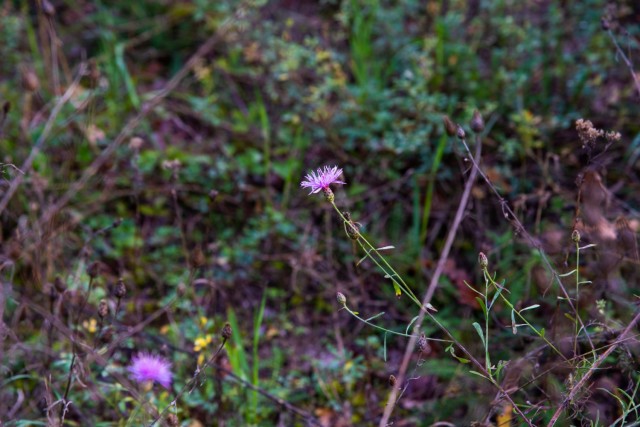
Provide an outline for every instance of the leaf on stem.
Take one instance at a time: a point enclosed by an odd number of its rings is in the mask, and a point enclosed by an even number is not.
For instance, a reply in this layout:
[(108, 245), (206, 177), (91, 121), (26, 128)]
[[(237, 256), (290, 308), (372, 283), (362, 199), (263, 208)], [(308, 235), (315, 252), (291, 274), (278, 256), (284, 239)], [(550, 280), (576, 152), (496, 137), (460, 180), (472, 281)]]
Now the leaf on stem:
[(473, 325), (481, 339), (484, 347), (486, 348), (486, 342), (484, 334), (482, 329), (478, 322), (474, 322)]

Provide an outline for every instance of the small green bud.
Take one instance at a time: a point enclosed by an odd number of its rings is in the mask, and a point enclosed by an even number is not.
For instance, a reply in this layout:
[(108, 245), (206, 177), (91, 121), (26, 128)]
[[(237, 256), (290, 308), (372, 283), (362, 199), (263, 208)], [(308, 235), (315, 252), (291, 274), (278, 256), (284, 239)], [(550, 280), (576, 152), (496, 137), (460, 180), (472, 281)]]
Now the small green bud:
[(579, 243), (581, 239), (581, 236), (578, 230), (574, 229), (571, 235), (571, 237), (574, 243)]
[(333, 203), (334, 199), (335, 199), (334, 194), (330, 188), (326, 187), (322, 189), (326, 200), (331, 203)]
[(483, 252), (480, 252), (478, 256), (478, 260), (479, 264), (482, 269), (486, 269), (488, 266), (488, 260), (486, 256)]

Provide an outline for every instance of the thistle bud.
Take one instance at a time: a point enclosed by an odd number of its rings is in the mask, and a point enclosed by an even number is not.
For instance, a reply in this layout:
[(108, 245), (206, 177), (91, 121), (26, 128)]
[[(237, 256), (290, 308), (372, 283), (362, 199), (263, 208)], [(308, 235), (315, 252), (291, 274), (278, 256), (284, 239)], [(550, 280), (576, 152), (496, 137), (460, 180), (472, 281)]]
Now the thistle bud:
[(99, 303), (98, 310), (98, 314), (100, 318), (104, 318), (108, 315), (109, 311), (108, 305), (106, 300), (102, 299)]
[(221, 334), (222, 337), (225, 341), (230, 339), (232, 336), (232, 329), (229, 323), (227, 322), (223, 328)]
[(422, 353), (427, 353), (429, 352), (429, 348), (427, 339), (424, 333), (422, 333), (417, 343), (418, 350)]
[(394, 375), (390, 375), (389, 378), (389, 384), (391, 387), (395, 387), (397, 383), (397, 379)]
[(581, 236), (578, 230), (574, 229), (571, 235), (571, 238), (574, 243), (579, 243), (581, 239)]
[(470, 127), (474, 133), (480, 133), (484, 130), (485, 126), (485, 124), (482, 116), (479, 111), (475, 108), (472, 118), (470, 122)]
[(463, 128), (459, 125), (457, 127), (456, 134), (458, 138), (462, 140), (465, 139), (466, 135), (466, 134)]
[(607, 31), (611, 28), (609, 20), (605, 17), (603, 16), (601, 19), (601, 26), (602, 30)]
[(334, 194), (330, 188), (326, 187), (322, 189), (325, 196), (325, 198), (328, 202), (333, 203), (335, 198), (334, 195)]
[(123, 298), (126, 294), (126, 286), (122, 278), (119, 278), (116, 284), (114, 291), (114, 296), (119, 299)]
[(87, 273), (91, 279), (95, 279), (99, 274), (100, 266), (98, 262), (92, 262), (87, 269)]
[(54, 285), (56, 289), (59, 293), (63, 293), (65, 292), (67, 288), (66, 285), (62, 279), (58, 276), (54, 279)]
[(486, 269), (488, 265), (488, 260), (486, 256), (483, 252), (480, 252), (478, 256), (478, 260), (479, 264), (482, 269)]
[(346, 305), (347, 300), (345, 296), (345, 295), (340, 292), (337, 292), (336, 296), (338, 303), (344, 306), (345, 305)]
[(448, 136), (452, 137), (457, 135), (457, 126), (448, 116), (444, 116), (443, 118), (443, 122), (445, 127), (445, 130)]

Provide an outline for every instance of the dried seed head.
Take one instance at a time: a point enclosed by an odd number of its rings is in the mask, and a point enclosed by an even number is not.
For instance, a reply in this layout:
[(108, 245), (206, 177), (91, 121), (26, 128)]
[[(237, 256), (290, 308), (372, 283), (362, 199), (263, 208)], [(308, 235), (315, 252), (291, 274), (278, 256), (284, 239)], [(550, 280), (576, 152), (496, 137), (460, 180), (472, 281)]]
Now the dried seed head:
[(483, 252), (480, 252), (478, 256), (478, 260), (479, 264), (482, 269), (486, 269), (488, 265), (488, 260), (486, 256)]
[(166, 418), (166, 422), (168, 427), (178, 427), (179, 425), (179, 420), (176, 414), (172, 413), (170, 413)]
[(605, 134), (605, 139), (610, 142), (615, 142), (620, 140), (621, 139), (621, 135), (619, 132), (613, 131), (607, 131)]
[(67, 288), (66, 285), (62, 279), (58, 276), (54, 279), (54, 285), (56, 289), (59, 293), (63, 293), (65, 292)]
[(580, 232), (576, 229), (574, 229), (571, 235), (571, 238), (573, 242), (577, 244), (578, 243), (580, 242), (581, 238)]
[(459, 139), (465, 139), (466, 135), (466, 134), (463, 128), (459, 125), (458, 124), (456, 134)]
[(122, 278), (119, 278), (116, 284), (114, 291), (114, 296), (119, 299), (123, 298), (126, 294), (126, 286)]
[(390, 375), (389, 378), (389, 384), (391, 387), (395, 387), (397, 383), (397, 379), (394, 375)]
[(422, 333), (417, 343), (418, 350), (422, 353), (427, 353), (429, 352), (429, 348), (427, 339), (424, 333)]
[(604, 131), (596, 128), (590, 120), (585, 120), (581, 118), (575, 122), (577, 132), (580, 139), (582, 143), (582, 147), (586, 149), (594, 149), (597, 139), (604, 136)]
[(107, 300), (103, 299), (99, 302), (98, 310), (98, 314), (100, 318), (104, 318), (108, 315), (109, 311)]
[(345, 296), (345, 295), (340, 292), (337, 292), (336, 297), (339, 304), (344, 305), (342, 306), (346, 305), (347, 300)]
[(472, 118), (470, 123), (470, 127), (474, 133), (480, 133), (484, 130), (485, 126), (483, 118), (478, 109), (474, 110)]
[(443, 118), (443, 122), (445, 127), (445, 130), (448, 136), (452, 137), (457, 135), (457, 126), (448, 116), (444, 116)]
[(229, 323), (227, 322), (223, 328), (221, 334), (222, 337), (225, 341), (230, 339), (232, 335), (232, 329)]
[(99, 274), (100, 270), (100, 266), (98, 262), (92, 262), (87, 269), (87, 273), (91, 279), (95, 279)]

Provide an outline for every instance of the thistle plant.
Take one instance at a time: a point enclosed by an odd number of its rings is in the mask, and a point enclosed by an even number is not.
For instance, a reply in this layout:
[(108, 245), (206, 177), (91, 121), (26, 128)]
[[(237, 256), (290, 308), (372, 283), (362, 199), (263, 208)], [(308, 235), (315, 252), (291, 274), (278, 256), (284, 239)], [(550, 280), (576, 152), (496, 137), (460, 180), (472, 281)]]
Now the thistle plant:
[(325, 165), (324, 169), (319, 169), (315, 172), (310, 172), (301, 183), (301, 187), (311, 189), (310, 195), (322, 191), (326, 199), (332, 206), (344, 223), (346, 233), (353, 240), (355, 240), (364, 251), (365, 255), (358, 263), (359, 264), (367, 258), (371, 260), (377, 267), (381, 269), (386, 278), (390, 279), (393, 285), (396, 296), (401, 296), (403, 291), (406, 295), (422, 309), (422, 304), (402, 277), (389, 263), (386, 258), (382, 255), (381, 251), (389, 249), (393, 249), (393, 246), (388, 246), (376, 248), (360, 233), (358, 225), (353, 222), (349, 213), (344, 213), (339, 209), (335, 203), (335, 196), (329, 185), (336, 184), (344, 185), (346, 183), (338, 179), (343, 171), (336, 166), (330, 167)]
[[(343, 213), (335, 203), (335, 196), (330, 186), (335, 184), (344, 185), (344, 181), (339, 180), (343, 170), (335, 166), (331, 167), (326, 166), (314, 172), (310, 172), (301, 183), (301, 188), (311, 188), (310, 194), (315, 194), (322, 191), (327, 202), (329, 202), (343, 222), (346, 233), (350, 239), (356, 241), (365, 254), (358, 262), (358, 264), (369, 258), (383, 273), (385, 278), (389, 279), (392, 283), (396, 296), (401, 296), (403, 292), (419, 307), (420, 311), (430, 319), (449, 339), (437, 339), (451, 344), (445, 350), (461, 363), (472, 363), (479, 371), (471, 371), (487, 379), (513, 407), (515, 412), (520, 415), (527, 425), (533, 425), (497, 381), (491, 372), (492, 366), (488, 361), (484, 364), (475, 358), (432, 313), (438, 311), (430, 304), (422, 304), (405, 280), (391, 265), (381, 251), (395, 248), (392, 246), (376, 247), (360, 232), (358, 224), (353, 221), (350, 214)], [(358, 312), (351, 310), (347, 305), (347, 300), (345, 294), (337, 293), (337, 299), (344, 309), (359, 320), (368, 325), (385, 332), (385, 356), (386, 354), (386, 337), (387, 333), (413, 338), (409, 333), (411, 326), (421, 316), (415, 316), (408, 326), (404, 334), (392, 331), (371, 322), (385, 313), (381, 313), (366, 319), (360, 317)], [(419, 335), (418, 347), (421, 352), (425, 351), (427, 341), (436, 339), (428, 337), (423, 333)], [(459, 138), (464, 138), (464, 132), (459, 125), (457, 133)], [(455, 354), (454, 345), (462, 351), (464, 358)]]

